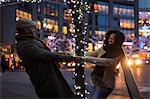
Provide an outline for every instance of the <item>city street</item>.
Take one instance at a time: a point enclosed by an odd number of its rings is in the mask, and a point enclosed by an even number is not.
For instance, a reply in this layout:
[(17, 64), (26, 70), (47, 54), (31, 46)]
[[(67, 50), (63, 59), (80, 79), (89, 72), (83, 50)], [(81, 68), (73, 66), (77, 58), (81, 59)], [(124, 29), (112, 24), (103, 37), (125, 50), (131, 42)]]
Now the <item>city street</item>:
[[(139, 91), (144, 99), (150, 99), (150, 26), (150, 0), (0, 0), (0, 83), (0, 99), (39, 99), (30, 80), (30, 78), (25, 71), (24, 65), (27, 69), (29, 74), (33, 74), (32, 81), (39, 84), (34, 84), (43, 97), (48, 94), (61, 97), (62, 91), (51, 94), (48, 93), (52, 91), (43, 91), (44, 89), (48, 89), (45, 83), (48, 79), (51, 85), (53, 78), (57, 77), (61, 85), (65, 85), (62, 80), (58, 76), (55, 68), (48, 66), (55, 66), (57, 62), (60, 64), (59, 68), (70, 87), (77, 97), (86, 97), (85, 99), (91, 99), (95, 91), (94, 87), (91, 83), (90, 78), (94, 66), (97, 65), (103, 66), (104, 68), (95, 68), (96, 74), (103, 75), (102, 79), (95, 76), (93, 77), (95, 81), (98, 85), (104, 85), (103, 82), (107, 82), (106, 87), (112, 87), (110, 83), (114, 83), (113, 79), (110, 81), (106, 79), (116, 78), (115, 88), (107, 99), (127, 99), (140, 97)], [(116, 66), (118, 60), (131, 66), (131, 70), (135, 79), (137, 86), (128, 67), (123, 66), (123, 71), (119, 65)], [(105, 60), (101, 62), (98, 58), (106, 58), (107, 63), (106, 66), (111, 66), (113, 65), (117, 67), (116, 74), (112, 73), (114, 71), (114, 67), (112, 67), (107, 70), (105, 69)], [(57, 83), (58, 91), (60, 89), (66, 89), (66, 87), (60, 88)], [(54, 88), (50, 86), (51, 90), (57, 89), (57, 88), (52, 85)], [(115, 60), (111, 60), (111, 58), (115, 58)], [(84, 88), (86, 95), (84, 96)], [(76, 64), (79, 60), (81, 62)], [(83, 65), (85, 61), (87, 64)], [(39, 66), (37, 70), (37, 66)], [(51, 68), (47, 69), (47, 67)]]
[[(7, 71), (6, 73), (2, 74), (2, 73), (0, 74), (1, 86), (1, 99), (38, 99), (38, 98), (35, 93), (32, 85), (29, 79), (29, 78), (25, 72), (22, 72), (17, 70), (14, 72)], [(139, 68), (135, 68), (133, 69), (135, 77), (137, 81), (138, 87), (143, 97), (143, 99), (149, 99), (150, 97), (150, 81), (149, 77), (150, 73), (150, 66), (148, 65), (146, 65)], [(116, 78), (116, 88), (108, 98), (109, 99), (130, 99), (128, 96), (128, 94), (122, 73), (122, 71)], [(72, 89), (74, 90), (73, 86), (74, 84), (74, 80), (72, 79), (73, 75), (73, 70), (69, 69), (61, 69), (61, 70), (63, 74), (67, 80), (67, 81)], [(92, 89), (92, 87), (89, 81), (90, 74), (92, 71), (92, 69), (86, 69), (85, 72), (86, 76), (86, 80), (85, 83), (87, 83), (86, 89), (91, 93), (93, 92)], [(90, 95), (87, 97), (90, 98)]]

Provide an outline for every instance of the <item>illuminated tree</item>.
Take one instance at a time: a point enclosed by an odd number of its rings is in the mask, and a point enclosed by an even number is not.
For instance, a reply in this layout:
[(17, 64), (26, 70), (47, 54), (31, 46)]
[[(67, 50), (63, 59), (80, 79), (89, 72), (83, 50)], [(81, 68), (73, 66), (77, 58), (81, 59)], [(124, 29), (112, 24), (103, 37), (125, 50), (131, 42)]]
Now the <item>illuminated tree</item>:
[[(71, 35), (73, 36), (75, 41), (76, 41), (75, 44), (75, 54), (79, 56), (84, 56), (84, 45), (87, 44), (84, 37), (87, 32), (87, 27), (88, 23), (84, 20), (85, 16), (85, 15), (87, 12), (87, 5), (88, 7), (86, 0), (64, 0), (67, 5), (68, 5), (70, 14), (72, 17), (72, 24), (74, 24), (75, 25), (74, 30), (75, 28), (75, 33)], [(85, 89), (85, 82), (84, 84), (85, 79), (84, 68), (84, 62), (79, 62), (81, 63), (76, 63), (74, 75), (75, 83), (74, 88), (75, 86), (75, 92), (76, 98), (85, 98), (85, 94), (87, 91)]]

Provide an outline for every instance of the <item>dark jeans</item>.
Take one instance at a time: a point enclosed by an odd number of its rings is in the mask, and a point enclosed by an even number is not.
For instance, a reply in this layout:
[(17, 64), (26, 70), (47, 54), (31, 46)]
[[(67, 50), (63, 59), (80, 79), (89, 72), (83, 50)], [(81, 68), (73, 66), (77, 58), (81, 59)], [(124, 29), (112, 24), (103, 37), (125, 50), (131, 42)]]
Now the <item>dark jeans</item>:
[(98, 89), (95, 87), (95, 92), (93, 96), (92, 95), (92, 99), (106, 99), (113, 90), (113, 89), (108, 88)]
[(2, 73), (6, 72), (5, 71), (5, 68), (2, 67)]

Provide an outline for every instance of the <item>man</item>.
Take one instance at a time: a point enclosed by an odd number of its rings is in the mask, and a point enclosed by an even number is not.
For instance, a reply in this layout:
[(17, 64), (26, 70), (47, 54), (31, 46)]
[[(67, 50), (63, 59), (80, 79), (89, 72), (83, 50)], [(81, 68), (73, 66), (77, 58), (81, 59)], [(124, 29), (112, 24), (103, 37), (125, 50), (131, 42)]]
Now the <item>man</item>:
[(37, 95), (41, 98), (73, 98), (74, 96), (73, 92), (72, 91), (64, 78), (61, 73), (58, 67), (58, 62), (64, 61), (68, 62), (77, 60), (73, 57), (68, 55), (63, 55), (55, 53), (52, 53), (46, 45), (41, 41), (35, 38), (34, 34), (36, 29), (34, 24), (33, 21), (26, 19), (21, 19), (16, 22), (17, 33), (16, 38), (17, 42), (16, 46), (17, 52), (19, 56), (22, 61), (23, 66), (25, 67), (26, 71), (29, 76), (31, 81), (35, 88)]
[(6, 65), (6, 60), (5, 55), (2, 55), (1, 57), (1, 61), (2, 73), (5, 73)]

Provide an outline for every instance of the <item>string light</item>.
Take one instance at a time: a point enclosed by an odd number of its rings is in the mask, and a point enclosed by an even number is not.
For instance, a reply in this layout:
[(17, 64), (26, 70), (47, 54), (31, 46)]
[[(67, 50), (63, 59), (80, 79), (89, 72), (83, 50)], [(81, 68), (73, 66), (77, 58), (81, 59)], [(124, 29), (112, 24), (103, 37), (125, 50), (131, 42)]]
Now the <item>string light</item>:
[[(88, 7), (88, 3), (84, 0), (64, 0), (66, 3), (70, 8), (68, 12), (68, 15), (72, 16), (71, 24), (72, 23), (74, 25), (73, 28), (76, 32), (74, 35), (73, 33), (71, 34), (74, 38), (73, 37), (73, 41), (76, 43), (72, 45), (75, 47), (75, 52), (77, 52), (73, 55), (80, 55), (84, 56), (85, 53), (84, 44), (88, 44), (87, 43), (85, 40), (84, 36), (87, 32), (87, 30), (88, 26), (87, 28), (88, 23), (85, 22), (84, 26), (83, 23), (84, 13), (87, 13)], [(77, 96), (77, 98), (84, 97), (85, 97), (84, 81), (85, 77), (84, 70), (84, 64), (87, 64), (84, 62), (80, 62), (82, 63), (74, 63), (74, 67), (76, 64), (74, 75), (74, 77), (78, 83), (77, 82), (74, 86), (76, 90), (75, 93)]]

